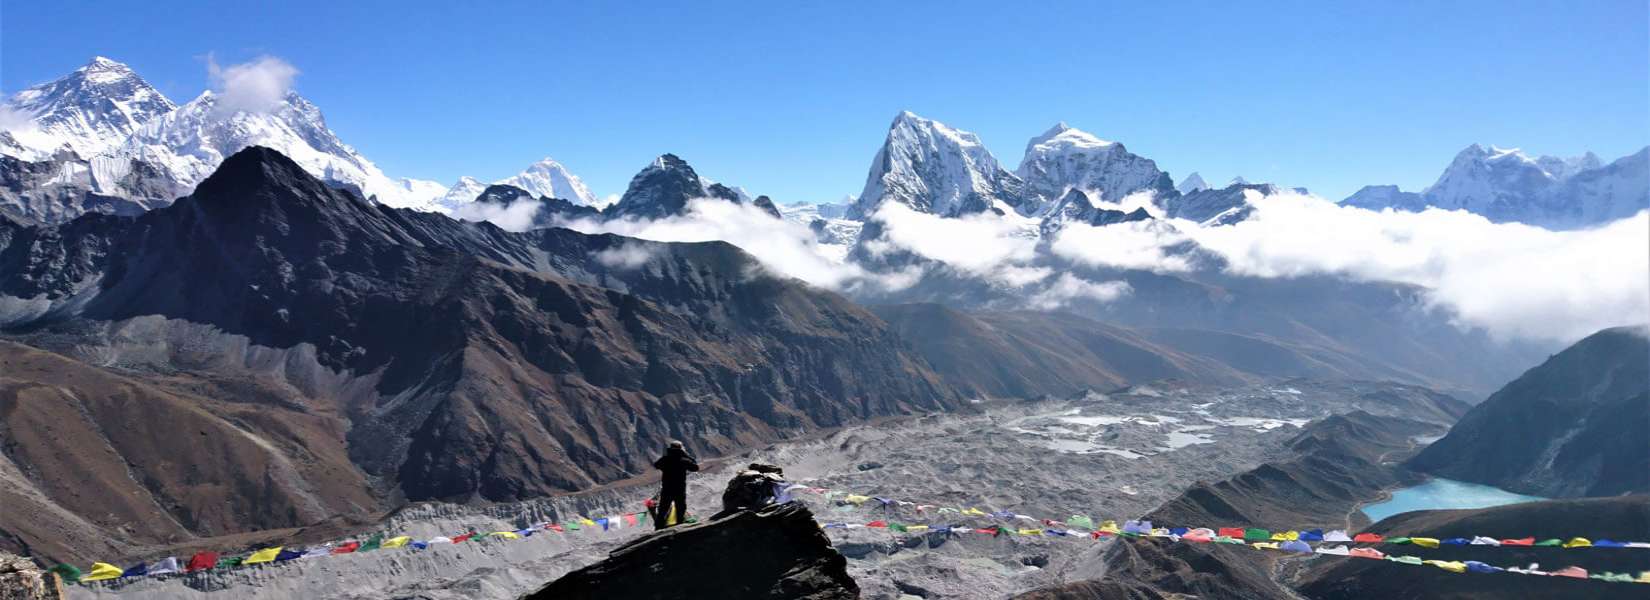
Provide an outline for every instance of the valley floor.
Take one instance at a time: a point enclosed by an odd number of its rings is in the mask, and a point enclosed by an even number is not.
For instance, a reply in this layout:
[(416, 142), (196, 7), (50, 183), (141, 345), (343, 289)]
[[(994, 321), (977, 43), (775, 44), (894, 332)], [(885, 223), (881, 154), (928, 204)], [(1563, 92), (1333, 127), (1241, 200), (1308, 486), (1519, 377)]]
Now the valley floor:
[[(988, 404), (976, 415), (935, 415), (863, 425), (807, 440), (783, 443), (714, 461), (690, 480), (690, 505), (698, 516), (710, 515), (718, 506), (722, 486), (738, 467), (753, 461), (782, 465), (791, 479), (805, 485), (934, 506), (972, 507), (1062, 520), (1074, 514), (1119, 521), (1147, 514), (1196, 483), (1222, 480), (1286, 453), (1283, 444), (1311, 420), (1356, 409), (1387, 415), (1416, 410), (1408, 401), (1420, 389), (1384, 384), (1297, 380), (1268, 386), (1215, 389), (1160, 384), (1063, 400)], [(644, 529), (587, 530), (541, 534), (522, 539), (303, 559), (275, 565), (75, 587), (72, 598), (171, 598), (514, 598), (583, 565), (593, 562)], [(867, 598), (1002, 598), (1039, 587), (1095, 578), (1106, 542), (1057, 538), (912, 536), (883, 529), (828, 529)], [(653, 488), (645, 483), (532, 502), (488, 508), (423, 504), (399, 512), (383, 525), (387, 531), (420, 539), (466, 531), (514, 530), (538, 522), (638, 511)], [(881, 503), (842, 504), (815, 493), (799, 493), (824, 522), (865, 523), (879, 518), (909, 523), (943, 522), (932, 507), (919, 516), (912, 506), (882, 508)]]

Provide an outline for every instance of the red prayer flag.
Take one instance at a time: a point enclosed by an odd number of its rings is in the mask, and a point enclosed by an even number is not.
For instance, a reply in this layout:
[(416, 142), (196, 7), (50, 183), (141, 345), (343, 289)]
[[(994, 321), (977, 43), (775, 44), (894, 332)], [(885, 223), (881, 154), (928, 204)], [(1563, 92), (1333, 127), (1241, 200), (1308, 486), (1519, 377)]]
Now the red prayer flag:
[(475, 534), (471, 532), (452, 538), (454, 543), (461, 543), (466, 541), (472, 538)]
[(1506, 546), (1533, 546), (1535, 541), (1534, 537), (1525, 537), (1527, 538), (1511, 539), (1505, 539), (1500, 541), (1501, 545)]
[(888, 526), (886, 522), (881, 520), (877, 520), (866, 524), (867, 527), (878, 528), (885, 528)]
[(361, 547), (361, 543), (352, 541), (341, 545), (334, 549), (330, 554), (343, 554), (352, 553)]
[(637, 518), (635, 514), (625, 514), (623, 518), (625, 526), (630, 527), (637, 526), (638, 522)]
[(549, 529), (558, 532), (564, 532), (564, 528), (558, 524), (551, 524), (546, 527)]
[(1241, 539), (1245, 537), (1245, 529), (1239, 528), (1224, 527), (1218, 529), (1218, 535), (1223, 536)]
[(186, 567), (185, 572), (192, 572), (210, 569), (215, 566), (219, 557), (217, 553), (208, 551), (204, 551), (196, 554), (189, 559)]
[(1371, 548), (1354, 548), (1349, 551), (1349, 556), (1372, 559), (1382, 559), (1386, 556), (1378, 550)]
[(1378, 534), (1364, 532), (1366, 533), (1358, 533), (1353, 539), (1354, 542), (1367, 543), (1379, 543), (1384, 541), (1384, 537)]

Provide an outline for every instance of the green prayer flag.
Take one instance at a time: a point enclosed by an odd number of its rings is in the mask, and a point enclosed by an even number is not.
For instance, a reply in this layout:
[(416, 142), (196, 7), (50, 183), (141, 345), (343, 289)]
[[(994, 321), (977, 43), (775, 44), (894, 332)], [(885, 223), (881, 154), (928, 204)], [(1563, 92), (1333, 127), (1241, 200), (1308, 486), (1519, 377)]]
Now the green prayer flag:
[(1271, 539), (1271, 533), (1268, 529), (1254, 528), (1249, 528), (1245, 530), (1244, 539), (1247, 541), (1267, 541)]
[(1408, 544), (1411, 542), (1411, 538), (1407, 537), (1396, 537), (1392, 538), (1388, 538), (1385, 543), (1394, 544)]
[(1536, 546), (1559, 546), (1563, 544), (1562, 540), (1556, 539), (1547, 539), (1538, 542), (1533, 545)]
[(1072, 527), (1088, 529), (1094, 529), (1094, 524), (1092, 519), (1086, 516), (1078, 515), (1074, 515), (1067, 520), (1068, 527)]
[(60, 563), (50, 569), (50, 572), (56, 573), (64, 581), (71, 583), (78, 582), (83, 573), (77, 568), (71, 565)]
[(907, 526), (903, 524), (897, 523), (889, 523), (889, 529), (893, 531), (903, 532), (907, 532), (908, 530)]
[(636, 514), (639, 524), (645, 524), (648, 520), (650, 512), (646, 511), (643, 511)]
[(238, 556), (234, 556), (232, 557), (222, 557), (216, 564), (216, 568), (227, 568), (240, 566), (244, 561), (246, 557)]
[(575, 520), (571, 520), (566, 523), (566, 528), (570, 530), (580, 530), (581, 528), (580, 524)]
[(368, 539), (356, 552), (367, 552), (380, 549), (382, 542), (383, 534), (375, 534)]

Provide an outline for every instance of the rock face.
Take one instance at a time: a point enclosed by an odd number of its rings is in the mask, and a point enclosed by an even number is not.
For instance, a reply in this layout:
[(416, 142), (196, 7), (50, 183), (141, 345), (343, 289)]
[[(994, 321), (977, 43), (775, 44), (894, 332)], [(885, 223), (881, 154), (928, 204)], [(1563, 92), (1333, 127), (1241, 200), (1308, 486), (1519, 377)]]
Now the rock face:
[(687, 162), (672, 154), (666, 154), (659, 157), (650, 165), (634, 176), (620, 200), (602, 212), (608, 218), (660, 219), (685, 214), (690, 201), (703, 198), (718, 198), (738, 204), (750, 203), (777, 219), (782, 215), (767, 196), (751, 199), (740, 190), (709, 181), (698, 175)]
[[(371, 492), (353, 504), (370, 513), (412, 499), (517, 501), (649, 473), (651, 454), (669, 438), (685, 439), (700, 453), (718, 454), (757, 443), (877, 416), (959, 407), (958, 397), (876, 317), (841, 297), (763, 273), (753, 258), (725, 243), (666, 244), (552, 228), (517, 234), (437, 215), (389, 208), (325, 185), (274, 151), (255, 147), (234, 155), (190, 197), (135, 218), (88, 215), (57, 228), (25, 227), (0, 221), (0, 323), (33, 345), (145, 373), (178, 373), (223, 384), (205, 392), (236, 400), (236, 434), (220, 441), (212, 427), (195, 432), (207, 446), (241, 440), (301, 439), (301, 444), (273, 446), (294, 464), (317, 466), (347, 489)], [(23, 473), (39, 472), (38, 458), (87, 451), (56, 446), (62, 439), (37, 435), (30, 444), (4, 446)], [(316, 503), (297, 510), (260, 513), (260, 528), (305, 524)], [(157, 492), (155, 503), (138, 503), (188, 523), (201, 518)], [(267, 487), (324, 496), (304, 479), (270, 475)], [(222, 489), (224, 506), (273, 492), (251, 485)], [(94, 425), (105, 431), (124, 429), (130, 414), (93, 412)], [(201, 452), (202, 468), (231, 468), (217, 452)], [(113, 460), (142, 465), (150, 457), (135, 454)], [(284, 411), (308, 424), (294, 431)], [(135, 484), (147, 488), (165, 482), (146, 477)], [(604, 259), (620, 251), (638, 261)]]
[(57, 578), (43, 571), (29, 559), (0, 551), (0, 600), (60, 600), (65, 597), (62, 587)]
[(846, 571), (846, 559), (836, 551), (813, 518), (811, 512), (796, 502), (754, 511), (742, 511), (721, 519), (667, 529), (616, 549), (607, 560), (567, 574), (524, 600), (657, 600), (714, 598), (732, 600), (846, 600), (859, 598), (859, 588)]
[(1551, 497), (1603, 496), (1650, 492), (1650, 435), (1642, 425), (1650, 420), (1650, 342), (1644, 327), (1606, 329), (1581, 341), (1525, 373), (1469, 412), (1450, 432), (1412, 460), (1409, 466), (1445, 477), (1486, 484), (1522, 493)]

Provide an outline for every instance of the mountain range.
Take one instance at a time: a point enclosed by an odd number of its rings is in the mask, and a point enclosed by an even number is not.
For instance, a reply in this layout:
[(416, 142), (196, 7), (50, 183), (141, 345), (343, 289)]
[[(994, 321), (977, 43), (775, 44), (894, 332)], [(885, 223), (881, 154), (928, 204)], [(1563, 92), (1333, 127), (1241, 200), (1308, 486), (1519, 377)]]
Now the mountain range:
[(1462, 150), (1433, 184), (1419, 193), (1402, 191), (1395, 185), (1368, 185), (1342, 201), (1344, 205), (1375, 210), (1390, 209), (1414, 212), (1431, 207), (1472, 212), (1496, 222), (1518, 222), (1554, 229), (1572, 229), (1597, 225), (1634, 215), (1650, 205), (1650, 146), (1605, 165), (1592, 153), (1570, 158), (1546, 156), (1533, 157), (1520, 150), (1474, 144)]

